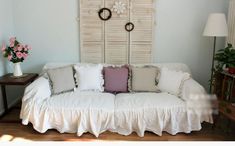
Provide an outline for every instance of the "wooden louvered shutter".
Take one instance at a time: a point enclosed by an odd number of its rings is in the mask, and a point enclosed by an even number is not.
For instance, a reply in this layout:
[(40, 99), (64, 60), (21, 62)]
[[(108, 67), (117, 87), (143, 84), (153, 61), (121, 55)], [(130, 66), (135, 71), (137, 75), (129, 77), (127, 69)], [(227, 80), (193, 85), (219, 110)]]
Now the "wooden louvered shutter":
[[(125, 25), (129, 20), (129, 11), (130, 10), (126, 9), (124, 13), (119, 16), (117, 13), (112, 13), (112, 18), (105, 23), (105, 61), (106, 63), (115, 64), (123, 64), (128, 63), (128, 59), (129, 39), (129, 34), (125, 29)], [(105, 5), (106, 7), (111, 9), (113, 6), (116, 0), (106, 0), (105, 3)], [(129, 0), (118, 0), (126, 4), (127, 9), (129, 6)]]
[(153, 34), (154, 18), (154, 12), (153, 14), (154, 8), (154, 1), (152, 0), (131, 0), (130, 19), (135, 25), (135, 29), (130, 33), (130, 63), (132, 64), (145, 63), (150, 63), (152, 60), (152, 55), (151, 57), (152, 51)]
[(81, 0), (80, 3), (80, 58), (81, 62), (97, 63), (101, 63), (104, 62), (104, 55), (103, 57), (104, 51), (104, 21), (100, 20), (97, 14), (100, 8), (104, 7), (104, 0)]

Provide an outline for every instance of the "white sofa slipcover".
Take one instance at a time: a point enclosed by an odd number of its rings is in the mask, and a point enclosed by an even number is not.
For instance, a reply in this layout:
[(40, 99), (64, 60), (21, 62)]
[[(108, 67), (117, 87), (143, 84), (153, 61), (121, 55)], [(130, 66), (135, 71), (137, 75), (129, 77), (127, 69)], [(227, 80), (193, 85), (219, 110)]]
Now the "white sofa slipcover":
[[(197, 131), (201, 129), (201, 123), (205, 121), (212, 123), (212, 115), (209, 113), (202, 113), (188, 109), (186, 103), (187, 99), (192, 95), (200, 95), (205, 94), (204, 88), (194, 80), (190, 79), (184, 82), (180, 98), (176, 96), (163, 92), (161, 93), (149, 93), (145, 92), (137, 93), (123, 93), (115, 95), (114, 94), (88, 91), (77, 91), (51, 96), (51, 93), (48, 79), (47, 79), (42, 76), (26, 87), (22, 102), (22, 106), (20, 116), (22, 120), (22, 124), (27, 125), (30, 121), (33, 125), (34, 129), (41, 133), (45, 132), (49, 129), (56, 129), (61, 133), (75, 133), (79, 136), (88, 131), (98, 137), (103, 131), (109, 131), (116, 132), (123, 135), (128, 135), (135, 131), (139, 136), (143, 137), (145, 131), (150, 131), (161, 136), (163, 131), (165, 131), (173, 135), (179, 132), (189, 133), (192, 131)], [(184, 64), (175, 63), (171, 64), (151, 64), (160, 67), (167, 67), (171, 69), (184, 71), (185, 72), (190, 72), (189, 68)], [(47, 69), (68, 65), (68, 63), (49, 63), (44, 66), (43, 72)]]

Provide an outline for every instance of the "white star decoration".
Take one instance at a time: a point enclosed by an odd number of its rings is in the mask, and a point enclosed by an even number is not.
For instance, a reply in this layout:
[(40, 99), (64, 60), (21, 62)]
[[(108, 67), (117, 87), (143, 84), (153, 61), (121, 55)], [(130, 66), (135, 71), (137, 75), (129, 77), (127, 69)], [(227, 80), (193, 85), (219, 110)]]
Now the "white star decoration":
[(113, 6), (112, 11), (117, 13), (119, 15), (123, 13), (124, 13), (124, 12), (126, 9), (126, 4), (123, 3), (119, 1), (116, 1)]

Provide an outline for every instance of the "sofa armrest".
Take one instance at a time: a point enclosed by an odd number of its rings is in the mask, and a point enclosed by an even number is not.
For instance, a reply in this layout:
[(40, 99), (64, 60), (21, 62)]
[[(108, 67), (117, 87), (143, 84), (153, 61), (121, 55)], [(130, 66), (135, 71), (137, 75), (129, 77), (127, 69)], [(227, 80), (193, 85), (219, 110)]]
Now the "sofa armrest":
[(40, 77), (37, 79), (29, 85), (26, 87), (22, 101), (23, 102), (24, 102), (31, 99), (36, 100), (43, 100), (51, 96), (50, 86), (49, 83), (48, 79), (45, 79), (44, 77)]
[(186, 80), (183, 85), (181, 95), (180, 97), (184, 100), (186, 101), (191, 99), (189, 98), (196, 95), (199, 96), (206, 95), (206, 92), (203, 86), (201, 86), (198, 82), (191, 78), (187, 80)]
[(181, 97), (186, 103), (186, 104), (188, 111), (189, 115), (190, 113), (195, 115), (195, 114), (200, 117), (201, 122), (204, 121), (211, 123), (213, 123), (212, 112), (213, 114), (213, 106), (211, 103), (213, 102), (211, 102), (214, 96), (207, 94), (203, 86), (202, 86), (197, 82), (191, 78), (191, 79), (185, 81), (183, 85)]
[(191, 78), (191, 79), (188, 80), (184, 82), (184, 84), (182, 90), (181, 98), (185, 101), (188, 109), (189, 110), (202, 114), (208, 115), (208, 114), (210, 115), (212, 111), (211, 100), (213, 96), (209, 95), (205, 90), (203, 86), (202, 86), (197, 82)]
[(22, 104), (20, 114), (20, 118), (22, 119), (22, 123), (25, 125), (27, 125), (29, 123), (31, 115), (32, 116), (34, 115), (30, 113), (33, 111), (32, 110), (35, 106), (35, 104), (39, 105), (43, 105), (41, 103), (45, 100), (51, 96), (50, 85), (49, 86), (49, 81), (43, 77), (40, 77), (37, 79), (32, 83), (26, 87), (23, 98), (22, 99)]

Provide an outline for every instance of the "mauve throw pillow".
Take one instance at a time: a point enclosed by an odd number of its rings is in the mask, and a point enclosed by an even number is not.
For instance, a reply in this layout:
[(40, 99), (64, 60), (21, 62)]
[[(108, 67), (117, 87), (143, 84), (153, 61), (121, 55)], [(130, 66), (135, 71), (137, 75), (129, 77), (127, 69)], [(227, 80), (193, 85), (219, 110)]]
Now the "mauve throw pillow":
[(128, 92), (128, 82), (129, 68), (126, 66), (122, 66), (124, 67), (104, 67), (103, 74), (104, 72), (104, 89), (106, 92), (117, 93), (123, 93)]

